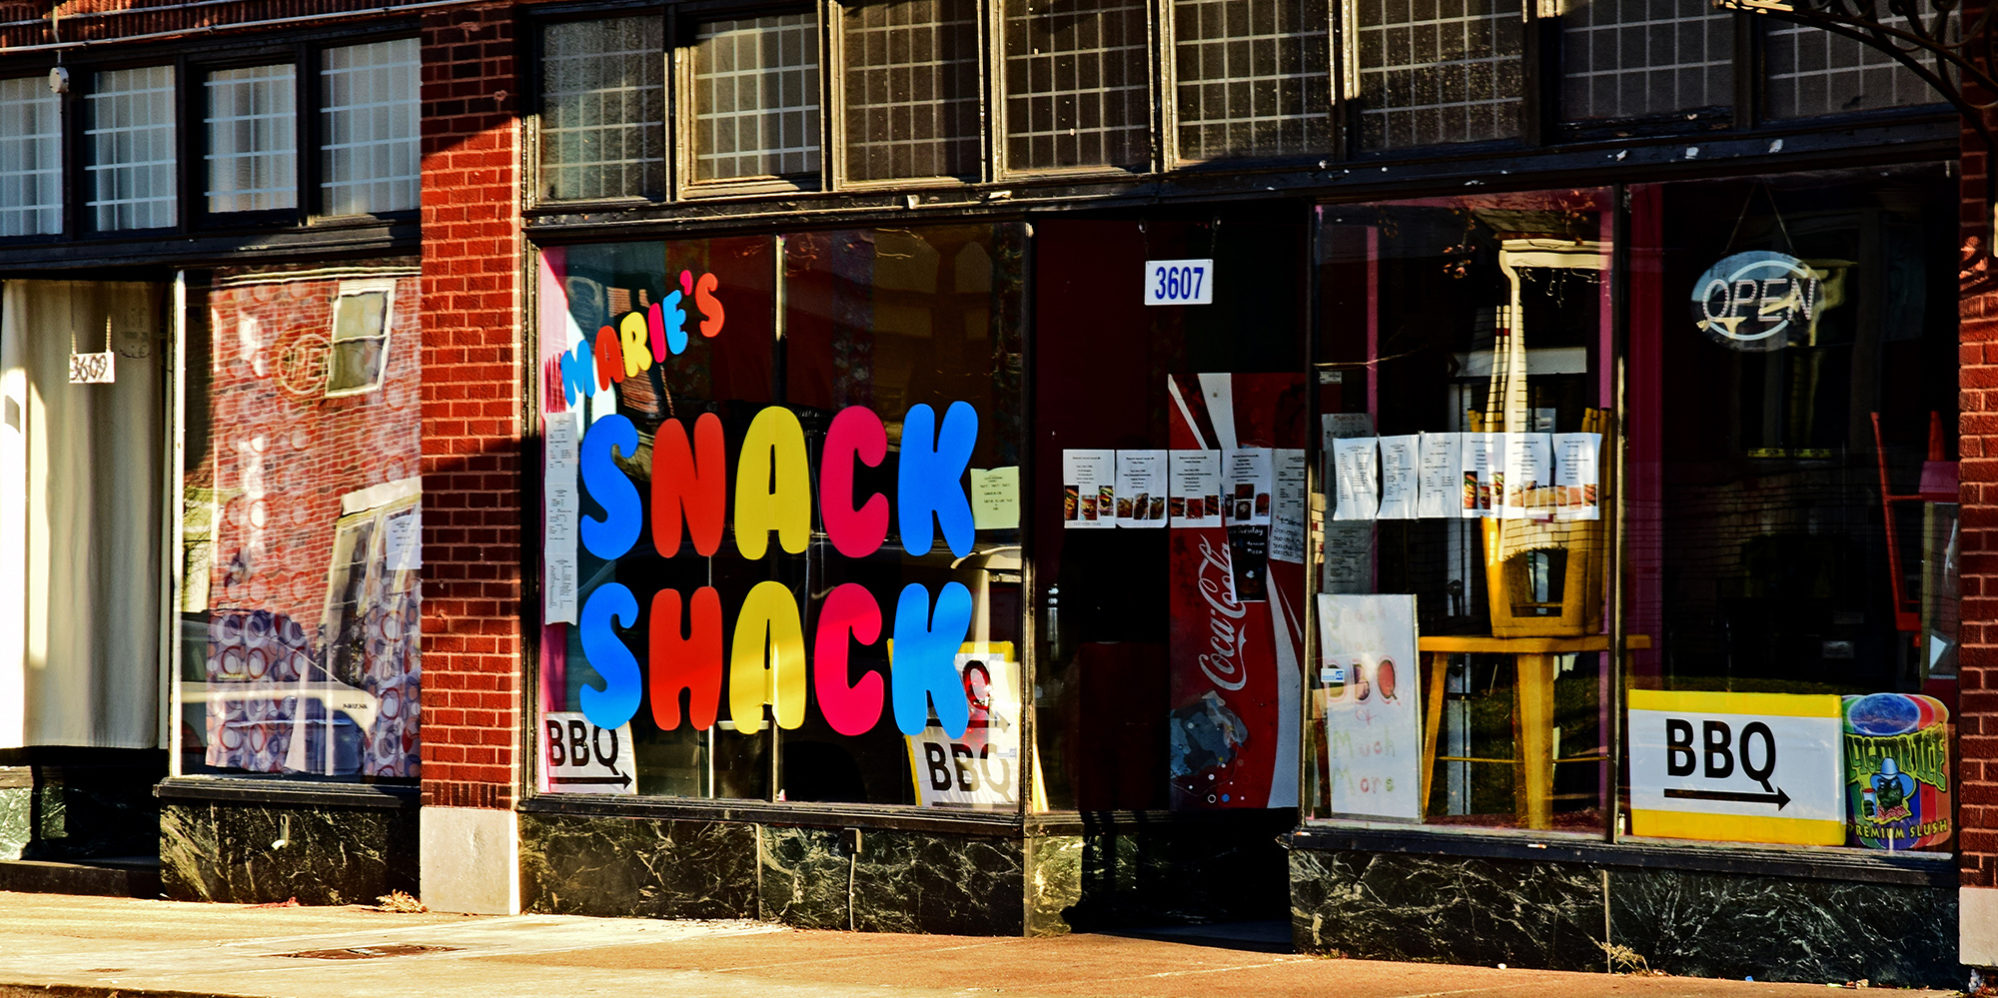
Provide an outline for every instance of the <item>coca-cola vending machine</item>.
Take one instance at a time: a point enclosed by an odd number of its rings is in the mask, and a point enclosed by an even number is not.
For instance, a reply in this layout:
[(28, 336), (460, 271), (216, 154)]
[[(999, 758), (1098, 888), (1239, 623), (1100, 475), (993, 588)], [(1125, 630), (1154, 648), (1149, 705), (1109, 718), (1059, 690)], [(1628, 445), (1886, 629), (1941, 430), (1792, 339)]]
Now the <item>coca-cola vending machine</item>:
[(1307, 389), (1304, 375), (1294, 373), (1182, 375), (1169, 377), (1171, 469), (1169, 528), (1170, 653), (1170, 805), (1175, 809), (1296, 807), (1307, 602), (1305, 593)]

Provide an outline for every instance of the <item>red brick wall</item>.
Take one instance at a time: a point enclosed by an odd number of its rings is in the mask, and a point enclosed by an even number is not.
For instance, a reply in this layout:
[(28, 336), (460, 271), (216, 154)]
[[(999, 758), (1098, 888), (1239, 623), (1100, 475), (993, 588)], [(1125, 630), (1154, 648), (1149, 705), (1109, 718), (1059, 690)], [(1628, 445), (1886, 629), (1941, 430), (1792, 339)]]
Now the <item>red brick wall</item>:
[[(1998, 262), (1990, 258), (1991, 216), (1986, 199), (1990, 162), (1981, 138), (1967, 126), (1962, 132), (1961, 235), (1965, 248), (1960, 301), (1961, 495), (1961, 650), (1957, 723), (1960, 751), (1958, 778), (1960, 881), (1964, 886), (1998, 887)], [(1974, 20), (1983, 3), (1973, 1), (1963, 12), (1967, 22)], [(1998, 114), (1986, 112), (1987, 126), (1998, 131)]]
[(519, 230), (519, 132), (514, 25), (510, 6), (450, 9), (425, 16), (422, 28), (422, 298), (426, 339), (422, 390), (425, 564), (423, 801), (433, 806), (510, 807), (521, 777), (522, 648), (521, 417), (524, 372), (520, 361), (522, 240)]

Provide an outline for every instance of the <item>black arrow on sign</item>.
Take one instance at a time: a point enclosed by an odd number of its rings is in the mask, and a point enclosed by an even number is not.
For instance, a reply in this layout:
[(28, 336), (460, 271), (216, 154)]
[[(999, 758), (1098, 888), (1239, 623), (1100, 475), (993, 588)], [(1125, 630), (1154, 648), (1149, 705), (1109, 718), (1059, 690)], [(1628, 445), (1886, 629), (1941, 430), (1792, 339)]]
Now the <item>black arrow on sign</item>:
[(609, 786), (628, 787), (631, 782), (630, 774), (619, 774), (616, 778), (598, 777), (570, 777), (550, 776), (551, 785), (576, 786)]
[(1778, 787), (1774, 793), (1763, 793), (1677, 789), (1665, 789), (1664, 796), (1668, 798), (1707, 800), (1749, 803), (1774, 803), (1779, 811), (1784, 808), (1791, 799), (1783, 789)]

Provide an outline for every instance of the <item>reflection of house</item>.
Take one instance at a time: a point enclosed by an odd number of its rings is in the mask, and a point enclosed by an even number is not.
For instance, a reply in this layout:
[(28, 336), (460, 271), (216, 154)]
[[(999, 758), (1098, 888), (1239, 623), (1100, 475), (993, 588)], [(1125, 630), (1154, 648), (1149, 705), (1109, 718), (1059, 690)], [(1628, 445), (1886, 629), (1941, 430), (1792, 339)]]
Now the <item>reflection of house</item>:
[[(1987, 303), (1949, 294), (1964, 218), (1985, 213), (1978, 158), (1958, 152), (1961, 123), (1914, 77), (1848, 39), (1766, 18), (1606, 1), (1491, 6), (1217, 0), (541, 3), (314, 0), (64, 5), (63, 16), (0, 0), (0, 853), (91, 858), (161, 849), (171, 895), (267, 901), (271, 883), (318, 902), (415, 887), (437, 908), (773, 918), (811, 925), (1017, 933), (1291, 913), (1305, 950), (1595, 968), (1602, 942), (1633, 945), (1671, 972), (1943, 984), (1959, 963), (1998, 965), (1998, 894), (1985, 632)], [(1648, 835), (1629, 691), (1796, 695), (1927, 694), (1956, 713), (1959, 834), (1947, 849), (1884, 857), (1865, 847), (1780, 845), (1770, 823), (1732, 820), (1700, 846)], [(932, 609), (955, 582), (973, 599), (961, 655), (999, 655), (996, 702), (1019, 705), (1010, 785), (924, 796), (917, 767), (972, 745), (893, 718), (900, 596)], [(1468, 433), (1535, 435), (1516, 453), (1546, 456), (1568, 441), (1602, 466), (1558, 485), (1601, 519), (1487, 529), (1476, 513), (1524, 470), (1488, 437), (1436, 479), (1467, 493), (1421, 517), (1340, 519), (1338, 452)], [(783, 469), (730, 480), (715, 554), (658, 550), (655, 467), (675, 428), (714, 415), (731, 477), (758, 418)], [(1736, 351), (1696, 326), (1696, 281), (1722, 257), (1772, 252), (1824, 280), (1808, 329), (1765, 352)], [(1080, 530), (1063, 506), (1116, 509), (1114, 452), (1198, 447), (1264, 470), (1177, 498), (1210, 526)], [(945, 447), (919, 431), (959, 401), (978, 415), (963, 485), (994, 484), (964, 550), (903, 548), (945, 519), (899, 515)], [(1317, 595), (1413, 595), (1421, 662), (1319, 663)], [(1390, 823), (1352, 762), (1375, 751), (1337, 720), (1391, 687), (1418, 715)], [(614, 684), (637, 705), (590, 785), (620, 797), (561, 793), (536, 739), (572, 729)], [(721, 687), (711, 729), (664, 724), (653, 700), (733, 681), (738, 657), (755, 680)], [(1962, 628), (1953, 575), (1910, 556), (1920, 525), (1945, 533), (1961, 505)], [(1506, 634), (1494, 602), (1543, 627), (1583, 589), (1607, 608), (1570, 635)], [(69, 793), (67, 839), (13, 817), (19, 803)], [(741, 497), (782, 525), (763, 556), (739, 547)], [(70, 354), (113, 354), (111, 384), (70, 384)], [(1916, 654), (1894, 583), (1922, 603), (1935, 654)], [(582, 477), (616, 416), (639, 443)], [(1193, 305), (1168, 279), (1197, 266), (1212, 300)], [(591, 596), (623, 591), (637, 610), (591, 615)], [(315, 844), (283, 856), (218, 844), (275, 840)], [(1846, 897), (1909, 913), (1888, 931)], [(1794, 946), (1766, 942), (1791, 917), (1812, 922)], [(1487, 575), (1486, 533), (1519, 567)], [(1968, 484), (1945, 503), (1952, 456)]]

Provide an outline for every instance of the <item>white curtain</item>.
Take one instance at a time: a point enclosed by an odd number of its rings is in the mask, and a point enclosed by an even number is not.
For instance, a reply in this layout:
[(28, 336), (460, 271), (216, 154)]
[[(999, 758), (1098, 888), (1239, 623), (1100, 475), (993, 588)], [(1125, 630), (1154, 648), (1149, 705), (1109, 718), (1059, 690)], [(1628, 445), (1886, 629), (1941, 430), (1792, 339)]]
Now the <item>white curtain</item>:
[[(164, 355), (163, 285), (61, 281), (0, 281), (0, 748), (46, 745), (151, 748), (159, 744), (160, 562)], [(70, 352), (104, 352), (117, 352), (112, 384), (70, 385)]]

